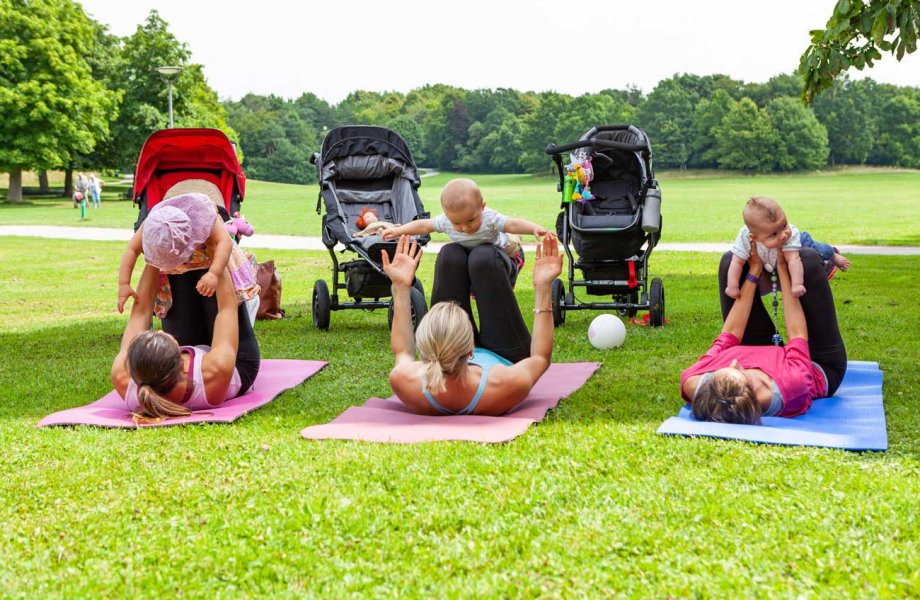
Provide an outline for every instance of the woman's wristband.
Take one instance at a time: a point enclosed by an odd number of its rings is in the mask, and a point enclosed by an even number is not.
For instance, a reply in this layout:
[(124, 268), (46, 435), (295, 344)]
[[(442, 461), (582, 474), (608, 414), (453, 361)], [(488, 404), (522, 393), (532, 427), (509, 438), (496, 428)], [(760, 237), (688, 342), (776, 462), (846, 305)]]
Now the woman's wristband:
[(534, 308), (533, 311), (534, 315), (535, 315), (546, 312), (552, 312), (553, 308)]
[(748, 273), (745, 278), (746, 280), (758, 285), (760, 284), (760, 278), (750, 273)]

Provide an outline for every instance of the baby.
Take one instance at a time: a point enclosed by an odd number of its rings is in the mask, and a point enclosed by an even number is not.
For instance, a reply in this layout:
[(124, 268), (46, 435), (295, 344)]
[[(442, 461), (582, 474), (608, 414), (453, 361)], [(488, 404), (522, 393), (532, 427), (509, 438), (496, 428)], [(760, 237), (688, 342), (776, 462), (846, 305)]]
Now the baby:
[(386, 230), (381, 237), (385, 240), (394, 239), (404, 234), (417, 235), (435, 232), (445, 233), (451, 240), (467, 248), (471, 248), (484, 244), (493, 244), (504, 250), (514, 263), (515, 269), (512, 281), (516, 279), (517, 274), (524, 263), (523, 250), (519, 239), (515, 234), (531, 234), (538, 238), (555, 235), (543, 227), (527, 220), (507, 217), (491, 209), (486, 208), (480, 189), (476, 183), (468, 179), (453, 179), (446, 184), (440, 197), (443, 214), (431, 219), (418, 219), (406, 224)]
[(833, 269), (829, 272), (829, 279), (838, 267), (845, 272), (851, 265), (850, 261), (836, 251), (832, 246), (815, 241), (807, 232), (800, 232), (795, 226), (790, 225), (782, 209), (776, 201), (767, 197), (752, 197), (747, 203), (743, 211), (745, 226), (741, 228), (731, 250), (734, 255), (727, 273), (726, 295), (736, 299), (740, 296), (740, 283), (743, 266), (750, 256), (751, 242), (756, 242), (759, 254), (766, 270), (772, 272), (775, 268), (778, 252), (782, 250), (788, 266), (792, 286), (791, 291), (795, 297), (800, 297), (807, 292), (803, 284), (804, 273), (799, 253), (802, 247), (814, 249)]
[(258, 295), (261, 287), (256, 283), (251, 261), (232, 240), (222, 220), (208, 196), (200, 193), (188, 193), (164, 200), (153, 208), (127, 245), (120, 263), (117, 310), (122, 313), (128, 297), (137, 299), (136, 291), (130, 285), (132, 273), (139, 255), (143, 253), (146, 263), (159, 269), (161, 273), (160, 289), (156, 300), (155, 313), (162, 319), (172, 305), (171, 292), (166, 275), (201, 269), (209, 271), (199, 279), (196, 289), (205, 297), (215, 294), (219, 274), (228, 267), (239, 301), (247, 301)]

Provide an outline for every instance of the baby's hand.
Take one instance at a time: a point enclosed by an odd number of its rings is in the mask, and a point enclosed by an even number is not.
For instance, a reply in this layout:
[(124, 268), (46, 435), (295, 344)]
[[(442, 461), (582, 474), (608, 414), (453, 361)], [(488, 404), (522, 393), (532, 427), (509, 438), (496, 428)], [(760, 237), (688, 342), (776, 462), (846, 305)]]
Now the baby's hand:
[(133, 289), (130, 284), (119, 284), (118, 289), (118, 296), (117, 309), (119, 313), (123, 313), (125, 305), (129, 297), (134, 299), (135, 303), (137, 301), (138, 297), (136, 293)]
[(217, 276), (209, 272), (200, 278), (196, 286), (197, 291), (203, 296), (208, 297), (212, 296), (216, 290), (218, 280)]
[(400, 227), (392, 227), (384, 230), (381, 235), (381, 239), (385, 241), (387, 240), (394, 239), (400, 237)]
[(797, 285), (793, 285), (791, 289), (792, 295), (798, 299), (806, 293), (806, 289), (804, 285), (799, 284)]
[(740, 289), (737, 285), (733, 285), (729, 284), (725, 290), (726, 295), (734, 299), (738, 299), (740, 296)]
[(533, 234), (539, 243), (545, 237), (551, 240), (557, 239), (555, 232), (548, 230), (541, 226), (537, 226), (534, 230)]

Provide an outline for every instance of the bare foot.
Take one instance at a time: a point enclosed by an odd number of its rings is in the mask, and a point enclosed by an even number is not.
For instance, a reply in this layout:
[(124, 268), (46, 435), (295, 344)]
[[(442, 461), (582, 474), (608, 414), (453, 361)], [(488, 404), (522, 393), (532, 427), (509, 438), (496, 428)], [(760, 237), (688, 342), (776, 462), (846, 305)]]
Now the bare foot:
[(831, 260), (836, 267), (843, 271), (847, 271), (851, 266), (851, 262), (847, 258), (842, 255), (838, 253), (834, 253)]
[(734, 299), (738, 299), (740, 296), (740, 287), (728, 285), (725, 290), (726, 295)]
[(793, 297), (799, 298), (806, 293), (806, 289), (804, 285), (799, 284), (792, 286), (791, 290)]

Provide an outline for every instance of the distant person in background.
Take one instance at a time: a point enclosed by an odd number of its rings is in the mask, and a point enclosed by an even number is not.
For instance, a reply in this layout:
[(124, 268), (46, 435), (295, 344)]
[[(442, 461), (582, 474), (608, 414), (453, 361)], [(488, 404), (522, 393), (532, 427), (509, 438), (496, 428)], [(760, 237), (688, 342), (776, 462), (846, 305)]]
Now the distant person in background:
[(85, 174), (81, 172), (78, 172), (74, 180), (73, 191), (73, 207), (77, 208), (80, 204), (87, 196), (88, 180)]
[(100, 208), (100, 203), (101, 193), (103, 185), (103, 181), (95, 173), (91, 173), (88, 180), (88, 191), (89, 195), (92, 200), (94, 208)]

